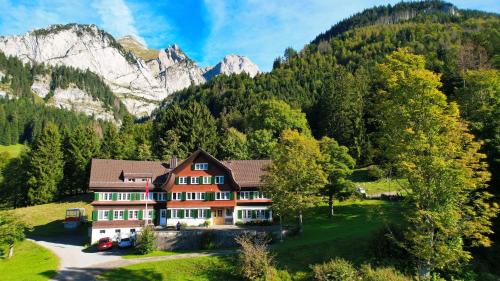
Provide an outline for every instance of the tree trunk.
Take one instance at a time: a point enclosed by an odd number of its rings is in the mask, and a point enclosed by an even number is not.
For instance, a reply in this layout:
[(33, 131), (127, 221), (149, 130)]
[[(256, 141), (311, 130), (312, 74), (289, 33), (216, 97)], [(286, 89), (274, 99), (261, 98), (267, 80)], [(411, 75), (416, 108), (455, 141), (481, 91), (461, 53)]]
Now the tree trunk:
[(10, 245), (9, 247), (9, 251), (8, 258), (11, 258), (13, 256), (14, 252), (14, 245)]
[(283, 230), (282, 221), (282, 217), (280, 214), (279, 216), (280, 232), (280, 242), (283, 242)]
[(329, 208), (329, 218), (333, 218), (334, 214), (333, 203), (334, 197), (333, 199), (333, 194), (329, 194), (328, 202)]
[(299, 229), (299, 234), (303, 234), (303, 223), (302, 210), (301, 212), (300, 210), (298, 219)]

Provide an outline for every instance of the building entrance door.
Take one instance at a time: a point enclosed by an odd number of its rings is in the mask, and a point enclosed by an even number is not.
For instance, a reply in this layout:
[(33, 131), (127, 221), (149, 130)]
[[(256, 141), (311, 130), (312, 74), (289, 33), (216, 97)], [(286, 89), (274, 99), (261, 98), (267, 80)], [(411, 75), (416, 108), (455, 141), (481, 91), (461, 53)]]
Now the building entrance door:
[(224, 208), (217, 208), (213, 209), (214, 214), (214, 218), (213, 219), (214, 225), (224, 225), (225, 223), (224, 212)]
[(160, 219), (159, 224), (162, 225), (166, 225), (166, 209), (160, 209)]

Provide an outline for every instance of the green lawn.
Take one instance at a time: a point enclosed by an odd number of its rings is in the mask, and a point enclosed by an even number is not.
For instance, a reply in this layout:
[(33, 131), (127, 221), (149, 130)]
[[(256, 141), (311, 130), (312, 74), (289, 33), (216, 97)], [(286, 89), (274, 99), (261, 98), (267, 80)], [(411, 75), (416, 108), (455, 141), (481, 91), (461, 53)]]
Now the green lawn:
[(166, 256), (178, 254), (182, 253), (186, 253), (188, 251), (167, 251), (157, 250), (148, 254), (142, 255), (143, 254), (139, 254), (133, 251), (129, 253), (124, 254), (122, 257), (125, 259), (129, 259), (147, 257)]
[(351, 176), (351, 180), (355, 183), (356, 186), (363, 187), (369, 195), (374, 194), (378, 194), (386, 192), (403, 192), (401, 185), (405, 183), (405, 180), (399, 179), (392, 179), (384, 178), (377, 180), (370, 178), (367, 168), (362, 168), (354, 170)]
[(12, 212), (22, 220), (33, 228), (32, 232), (29, 233), (30, 236), (53, 236), (62, 234), (66, 231), (63, 226), (63, 222), (65, 215), (65, 210), (69, 208), (85, 208), (88, 216), (90, 215), (92, 209), (90, 204), (91, 200), (91, 195), (80, 195), (82, 196), (70, 197), (59, 202), (40, 205), (14, 209), (8, 212)]
[(99, 277), (100, 280), (126, 280), (130, 281), (161, 280), (177, 281), (184, 280), (194, 281), (211, 280), (222, 280), (226, 281), (237, 280), (241, 280), (233, 275), (234, 267), (231, 257), (221, 257), (214, 256), (210, 257), (200, 257), (158, 262), (150, 262), (137, 264), (111, 270), (106, 272)]
[(22, 150), (25, 146), (22, 144), (16, 144), (14, 145), (10, 145), (6, 146), (4, 145), (0, 145), (0, 155), (5, 152), (7, 152), (8, 156), (8, 158), (14, 158), (19, 156)]
[(13, 257), (9, 259), (0, 259), (0, 279), (3, 281), (29, 281), (48, 280), (54, 276), (58, 267), (58, 258), (50, 251), (29, 241), (24, 241), (16, 245)]
[[(286, 268), (298, 279), (304, 279), (309, 271), (309, 265), (326, 261), (334, 257), (343, 257), (357, 264), (365, 262), (369, 259), (369, 241), (372, 236), (372, 232), (383, 226), (386, 221), (395, 220), (399, 217), (399, 203), (376, 200), (360, 200), (337, 203), (335, 207), (336, 214), (332, 220), (328, 218), (327, 205), (309, 209), (304, 215), (305, 230), (302, 236), (289, 237), (281, 244), (276, 244), (273, 249), (276, 253), (280, 268)], [(130, 280), (152, 280), (156, 279), (171, 280), (231, 280), (231, 275), (225, 275), (234, 270), (230, 258), (206, 257), (168, 261), (164, 261), (138, 264), (112, 270), (105, 273), (102, 277), (107, 280), (122, 280), (126, 277)], [(152, 255), (172, 254), (169, 252), (164, 252), (157, 251)], [(217, 266), (217, 271), (206, 266), (211, 264)]]

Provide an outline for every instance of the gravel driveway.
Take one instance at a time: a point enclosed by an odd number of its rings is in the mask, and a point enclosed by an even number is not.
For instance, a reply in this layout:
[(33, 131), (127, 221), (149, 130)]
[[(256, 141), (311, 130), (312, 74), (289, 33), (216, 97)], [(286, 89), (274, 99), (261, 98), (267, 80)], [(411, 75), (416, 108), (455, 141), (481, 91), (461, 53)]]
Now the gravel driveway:
[(127, 259), (120, 258), (124, 251), (115, 248), (111, 250), (98, 252), (84, 251), (83, 242), (81, 236), (68, 236), (45, 238), (35, 238), (29, 239), (40, 245), (47, 248), (56, 254), (60, 259), (59, 271), (53, 280), (64, 281), (93, 281), (101, 273), (112, 268), (129, 265), (137, 263), (146, 262), (187, 258), (205, 256), (233, 254), (237, 251), (233, 250), (225, 250), (205, 252), (188, 253), (175, 255)]

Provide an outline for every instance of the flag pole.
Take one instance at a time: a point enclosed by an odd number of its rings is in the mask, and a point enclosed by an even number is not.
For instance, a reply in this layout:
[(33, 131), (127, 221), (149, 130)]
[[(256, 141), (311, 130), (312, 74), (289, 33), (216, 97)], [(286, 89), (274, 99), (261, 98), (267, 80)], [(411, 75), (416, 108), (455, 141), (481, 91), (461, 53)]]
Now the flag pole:
[(145, 219), (145, 227), (147, 226), (148, 222), (148, 216), (149, 218), (148, 209), (149, 192), (149, 188), (148, 184), (149, 180), (147, 180), (146, 183), (145, 195), (146, 203), (146, 208), (145, 212), (146, 210)]

